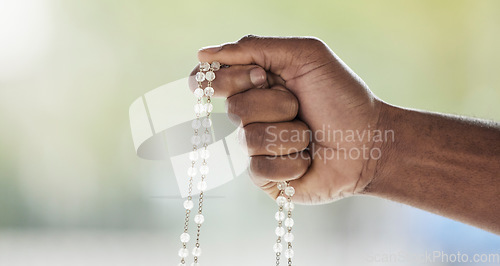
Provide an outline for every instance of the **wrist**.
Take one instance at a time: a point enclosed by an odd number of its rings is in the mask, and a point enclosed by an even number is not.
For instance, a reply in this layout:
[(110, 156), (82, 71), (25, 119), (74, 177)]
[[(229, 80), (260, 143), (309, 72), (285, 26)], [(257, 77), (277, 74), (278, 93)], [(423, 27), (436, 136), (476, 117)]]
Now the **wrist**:
[(393, 158), (398, 156), (396, 146), (396, 142), (401, 136), (401, 129), (397, 128), (399, 124), (400, 119), (404, 119), (404, 110), (381, 101), (380, 102), (378, 120), (375, 129), (380, 136), (377, 141), (373, 140), (372, 148), (374, 156), (367, 161), (362, 172), (362, 176), (364, 180), (364, 184), (357, 185), (357, 189), (355, 192), (359, 194), (372, 194), (376, 193), (379, 186), (383, 186), (387, 182), (389, 182), (388, 178), (391, 176), (391, 162)]
[(375, 178), (378, 174), (387, 159), (387, 154), (391, 149), (391, 144), (394, 139), (394, 134), (392, 130), (392, 121), (388, 112), (392, 112), (391, 106), (377, 99), (374, 101), (373, 108), (373, 114), (375, 114), (372, 121), (368, 128), (370, 136), (370, 140), (368, 148), (368, 156), (364, 160), (360, 174), (353, 190), (353, 194), (365, 194)]

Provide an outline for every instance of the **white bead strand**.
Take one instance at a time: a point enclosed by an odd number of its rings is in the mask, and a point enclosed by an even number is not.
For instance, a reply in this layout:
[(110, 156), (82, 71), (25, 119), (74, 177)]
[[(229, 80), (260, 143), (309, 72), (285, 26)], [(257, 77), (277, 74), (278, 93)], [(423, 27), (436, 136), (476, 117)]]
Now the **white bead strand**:
[[(295, 189), (290, 186), (288, 182), (280, 182), (276, 185), (279, 191), (279, 195), (276, 199), (276, 202), (279, 208), (275, 215), (275, 218), (278, 222), (278, 227), (274, 230), (277, 237), (276, 243), (274, 244), (273, 249), (276, 255), (276, 265), (279, 265), (280, 260), (282, 252), (287, 260), (287, 265), (290, 266), (292, 265), (292, 259), (294, 256), (294, 252), (292, 248), (292, 243), (294, 239), (294, 235), (291, 231), (294, 224), (294, 221), (292, 217), (292, 210), (294, 209), (294, 205), (290, 198), (295, 194)], [(285, 246), (281, 243), (285, 242), (287, 244)]]
[[(201, 226), (205, 220), (205, 218), (202, 213), (203, 211), (203, 200), (204, 192), (208, 186), (205, 180), (209, 172), (208, 159), (210, 154), (208, 148), (208, 146), (212, 140), (211, 130), (212, 122), (210, 116), (213, 109), (213, 106), (211, 102), (211, 98), (214, 94), (214, 89), (212, 86), (212, 82), (216, 77), (214, 72), (220, 69), (220, 63), (216, 62), (209, 63), (205, 62), (200, 63), (200, 71), (199, 73), (203, 73), (203, 76), (200, 74), (199, 80), (203, 79), (209, 82), (203, 91), (197, 91), (198, 95), (204, 95), (206, 98), (206, 102), (197, 108), (195, 106), (195, 111), (199, 111), (200, 115), (203, 111), (207, 116), (201, 121), (200, 129), (204, 129), (204, 131), (200, 138), (200, 142), (203, 147), (200, 151), (199, 156), (202, 160), (201, 166), (199, 168), (201, 179), (197, 186), (199, 192), (200, 190), (198, 208), (198, 214), (193, 218), (197, 226), (196, 241), (195, 246), (192, 252), (194, 259), (192, 266), (199, 266), (199, 257), (201, 254), (200, 241)], [(199, 87), (201, 90), (201, 82), (199, 82)]]
[(284, 221), (284, 224), (287, 232), (284, 234), (283, 239), (287, 244), (287, 248), (284, 253), (284, 255), (287, 260), (288, 266), (292, 266), (292, 259), (294, 256), (294, 251), (292, 248), (292, 243), (294, 239), (294, 236), (292, 232), (292, 228), (294, 224), (294, 221), (292, 217), (292, 211), (294, 207), (291, 197), (295, 194), (295, 189), (289, 185), (288, 181), (284, 190), (284, 194), (287, 196), (287, 200), (285, 204), (286, 207), (288, 204), (287, 213), (287, 217)]
[(285, 229), (283, 227), (283, 222), (286, 216), (286, 215), (283, 211), (283, 207), (286, 202), (286, 198), (283, 195), (286, 184), (285, 182), (279, 182), (276, 187), (280, 190), (279, 195), (276, 199), (276, 203), (278, 206), (278, 211), (275, 215), (275, 219), (278, 221), (278, 225), (276, 229), (275, 228), (275, 233), (277, 237), (276, 242), (273, 246), (273, 251), (275, 252), (276, 256), (276, 265), (279, 265), (282, 252), (283, 252), (282, 237), (285, 233)]
[[(204, 62), (199, 64), (199, 71), (195, 75), (198, 86), (193, 93), (197, 100), (194, 106), (194, 111), (196, 118), (192, 121), (191, 126), (194, 130), (194, 134), (191, 139), (191, 143), (193, 148), (189, 154), (189, 158), (191, 165), (186, 172), (189, 178), (188, 189), (188, 196), (183, 205), (185, 212), (184, 232), (179, 236), (183, 247), (177, 252), (181, 259), (179, 266), (186, 266), (185, 260), (188, 256), (189, 252), (187, 248), (187, 244), (191, 238), (188, 233), (190, 214), (194, 206), (192, 199), (193, 179), (197, 175), (198, 171), (196, 164), (199, 157), (204, 160), (200, 168), (201, 180), (197, 185), (200, 195), (198, 213), (194, 218), (194, 221), (197, 225), (197, 230), (196, 245), (192, 252), (195, 259), (192, 265), (199, 266), (198, 258), (201, 254), (201, 250), (199, 246), (200, 229), (201, 225), (204, 221), (204, 217), (202, 214), (203, 192), (207, 189), (207, 182), (204, 180), (208, 172), (207, 160), (209, 155), (207, 148), (207, 144), (212, 138), (208, 129), (212, 124), (210, 118), (210, 113), (213, 109), (210, 98), (214, 93), (211, 83), (215, 78), (215, 73), (220, 67), (220, 63), (214, 62), (211, 64)], [(204, 149), (198, 152), (198, 145), (203, 144)], [(200, 117), (204, 112), (207, 116), (201, 122)], [(202, 82), (208, 81), (208, 85), (204, 90)], [(206, 103), (203, 103), (203, 96), (207, 97)], [(205, 130), (200, 137), (199, 130)]]

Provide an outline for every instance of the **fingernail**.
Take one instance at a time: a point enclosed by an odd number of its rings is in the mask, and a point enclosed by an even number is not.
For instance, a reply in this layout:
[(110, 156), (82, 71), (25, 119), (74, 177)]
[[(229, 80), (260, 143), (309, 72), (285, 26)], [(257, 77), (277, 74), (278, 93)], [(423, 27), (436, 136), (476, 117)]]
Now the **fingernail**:
[(256, 86), (261, 85), (265, 82), (266, 78), (266, 74), (264, 70), (261, 68), (253, 68), (250, 72), (250, 79), (252, 83)]
[(200, 51), (211, 53), (215, 53), (221, 50), (222, 48), (223, 47), (219, 45), (217, 46), (209, 46), (201, 48)]

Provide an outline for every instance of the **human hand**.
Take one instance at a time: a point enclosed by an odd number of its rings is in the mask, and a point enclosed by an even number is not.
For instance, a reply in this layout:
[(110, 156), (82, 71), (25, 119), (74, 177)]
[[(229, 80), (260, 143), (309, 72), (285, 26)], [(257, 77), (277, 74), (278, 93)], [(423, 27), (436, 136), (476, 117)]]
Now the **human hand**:
[[(290, 184), (296, 189), (294, 202), (306, 204), (316, 204), (327, 203), (351, 195), (362, 192), (373, 178), (381, 144), (376, 139), (379, 119), (384, 103), (374, 96), (363, 81), (346, 65), (320, 40), (313, 38), (270, 38), (247, 36), (236, 42), (200, 50), (198, 54), (199, 62), (208, 62), (217, 61), (230, 67), (220, 69), (213, 83), (215, 90), (215, 97), (227, 97), (226, 104), (229, 117), (242, 128), (241, 139), (251, 157), (249, 171), (252, 181), (275, 199), (279, 193), (275, 182), (290, 180)], [(191, 89), (196, 89), (196, 82), (191, 78)], [(191, 75), (198, 71), (197, 66)]]

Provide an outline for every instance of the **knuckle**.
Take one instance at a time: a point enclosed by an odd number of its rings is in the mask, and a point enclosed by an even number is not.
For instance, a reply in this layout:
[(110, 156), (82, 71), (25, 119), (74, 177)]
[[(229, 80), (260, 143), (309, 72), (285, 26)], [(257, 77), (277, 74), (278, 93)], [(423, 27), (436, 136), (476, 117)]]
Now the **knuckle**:
[(264, 156), (252, 156), (250, 160), (250, 165), (249, 170), (252, 175), (256, 178), (264, 178), (269, 175), (270, 165), (270, 160), (266, 159), (268, 158)]
[(226, 110), (228, 117), (233, 124), (238, 125), (242, 124), (242, 115), (244, 115), (245, 114), (248, 107), (248, 103), (243, 99), (242, 95), (238, 94), (236, 94), (226, 99), (225, 104)]
[(260, 148), (258, 147), (261, 140), (261, 137), (259, 133), (256, 129), (255, 126), (250, 125), (245, 128), (245, 137), (247, 145), (250, 149), (253, 149)]
[(303, 40), (307, 45), (316, 48), (324, 47), (326, 46), (324, 42), (320, 39), (316, 37), (305, 37)]
[(263, 176), (257, 175), (249, 169), (247, 171), (250, 178), (253, 183), (257, 186), (266, 191), (267, 189), (268, 191), (271, 186), (271, 188), (274, 187), (273, 184), (273, 182)]
[(245, 113), (247, 108), (247, 104), (245, 100), (243, 98), (241, 94), (236, 94), (226, 99), (226, 110), (228, 114), (235, 115), (239, 117), (241, 113)]
[(245, 127), (245, 137), (247, 145), (247, 147), (251, 150), (255, 151), (262, 150), (264, 143), (264, 139), (265, 133), (263, 127), (259, 124), (250, 124)]
[(261, 177), (260, 172), (261, 171), (263, 171), (260, 168), (261, 163), (259, 163), (259, 157), (250, 157), (250, 162), (248, 171), (253, 178), (254, 179)]
[(260, 37), (252, 34), (248, 34), (244, 36), (237, 41), (239, 43), (241, 43), (254, 40), (259, 38)]

